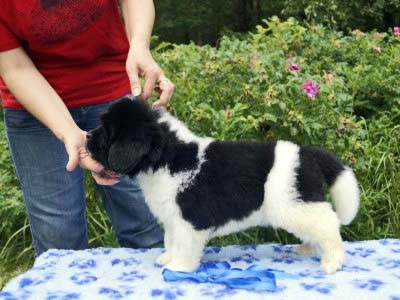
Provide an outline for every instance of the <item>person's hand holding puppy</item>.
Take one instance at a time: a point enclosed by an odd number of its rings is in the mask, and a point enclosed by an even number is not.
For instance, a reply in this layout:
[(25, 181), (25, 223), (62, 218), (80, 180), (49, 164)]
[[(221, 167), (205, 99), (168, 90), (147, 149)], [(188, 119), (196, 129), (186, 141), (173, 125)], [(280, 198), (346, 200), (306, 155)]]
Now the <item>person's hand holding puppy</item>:
[(73, 171), (79, 164), (82, 168), (90, 170), (93, 177), (98, 184), (103, 185), (113, 185), (119, 182), (118, 176), (112, 173), (106, 172), (103, 166), (99, 163), (92, 159), (90, 155), (86, 149), (86, 142), (87, 132), (79, 130), (75, 132), (68, 135), (64, 141), (67, 153), (68, 153), (69, 159), (68, 163), (66, 167), (68, 171)]

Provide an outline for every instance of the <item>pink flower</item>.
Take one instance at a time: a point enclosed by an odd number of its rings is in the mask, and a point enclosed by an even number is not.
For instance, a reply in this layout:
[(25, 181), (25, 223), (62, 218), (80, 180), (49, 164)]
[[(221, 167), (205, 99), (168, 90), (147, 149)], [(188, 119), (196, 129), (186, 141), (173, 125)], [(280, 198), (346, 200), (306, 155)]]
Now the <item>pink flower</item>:
[(375, 52), (379, 53), (383, 52), (382, 51), (381, 47), (375, 47), (374, 50)]
[(395, 38), (396, 37), (400, 37), (400, 27), (399, 26), (395, 26), (393, 29), (394, 33)]
[(300, 68), (297, 64), (293, 63), (292, 62), (289, 66), (289, 70), (292, 71), (299, 73), (300, 72)]
[(302, 86), (302, 89), (306, 91), (306, 93), (307, 97), (312, 98), (313, 98), (317, 95), (319, 91), (319, 87), (312, 82), (311, 80), (307, 80)]

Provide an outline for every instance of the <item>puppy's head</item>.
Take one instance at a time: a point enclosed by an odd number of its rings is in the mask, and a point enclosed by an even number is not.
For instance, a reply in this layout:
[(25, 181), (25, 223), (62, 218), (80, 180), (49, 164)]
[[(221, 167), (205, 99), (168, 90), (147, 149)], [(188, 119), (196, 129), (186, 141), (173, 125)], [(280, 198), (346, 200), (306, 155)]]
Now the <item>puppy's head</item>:
[(140, 171), (150, 167), (160, 158), (163, 144), (164, 142), (163, 133), (159, 124), (157, 123), (158, 113), (150, 108), (147, 104), (139, 101), (133, 101), (128, 98), (124, 98), (109, 107), (101, 116), (101, 125), (97, 128), (88, 133), (87, 142), (87, 148), (93, 158), (100, 163), (107, 169), (120, 174), (134, 175)]

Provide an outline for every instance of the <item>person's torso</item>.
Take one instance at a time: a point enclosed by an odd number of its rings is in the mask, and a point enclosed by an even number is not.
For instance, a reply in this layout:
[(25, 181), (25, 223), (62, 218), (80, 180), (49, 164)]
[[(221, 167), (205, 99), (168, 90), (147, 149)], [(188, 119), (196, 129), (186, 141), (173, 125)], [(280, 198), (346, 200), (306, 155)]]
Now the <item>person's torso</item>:
[[(101, 102), (126, 93), (129, 89), (129, 84), (125, 69), (125, 62), (129, 46), (123, 25), (120, 18), (117, 4), (117, 0), (28, 0), (22, 1), (2, 0), (3, 11), (1, 17), (13, 31), (38, 69), (63, 99), (69, 107), (73, 107)], [(19, 106), (4, 85), (0, 84), (4, 106), (14, 107)]]

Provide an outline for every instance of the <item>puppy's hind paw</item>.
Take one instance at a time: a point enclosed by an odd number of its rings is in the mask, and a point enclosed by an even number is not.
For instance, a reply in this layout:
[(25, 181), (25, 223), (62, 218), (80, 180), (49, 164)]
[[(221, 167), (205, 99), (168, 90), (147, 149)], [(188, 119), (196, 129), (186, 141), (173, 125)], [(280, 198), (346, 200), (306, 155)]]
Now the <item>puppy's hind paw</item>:
[(167, 252), (162, 253), (156, 260), (156, 263), (163, 266), (167, 264), (171, 261), (171, 255)]
[(308, 243), (302, 243), (304, 244), (297, 245), (293, 247), (293, 252), (299, 255), (314, 255), (318, 253), (317, 249), (310, 244)]

